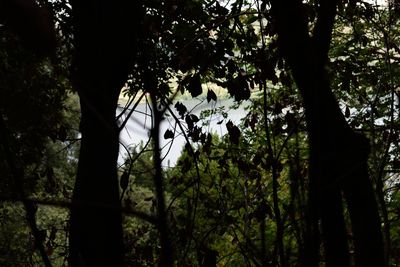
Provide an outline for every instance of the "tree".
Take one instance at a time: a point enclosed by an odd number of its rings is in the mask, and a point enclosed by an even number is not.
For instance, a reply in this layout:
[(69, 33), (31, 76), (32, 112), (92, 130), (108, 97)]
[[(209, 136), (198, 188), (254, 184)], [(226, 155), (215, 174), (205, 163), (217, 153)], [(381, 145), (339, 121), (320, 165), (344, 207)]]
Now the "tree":
[(317, 11), (317, 18), (312, 39), (309, 34), (305, 9), (299, 0), (288, 5), (281, 1), (271, 1), (272, 12), (276, 20), (276, 25), (282, 52), (292, 71), (293, 76), (303, 97), (310, 140), (311, 149), (310, 154), (310, 228), (308, 236), (310, 250), (306, 260), (306, 266), (317, 266), (318, 252), (318, 219), (321, 219), (322, 233), (328, 266), (346, 266), (350, 264), (341, 197), (341, 190), (346, 199), (352, 223), (355, 248), (355, 261), (357, 266), (364, 266), (368, 265), (379, 266), (383, 265), (382, 240), (378, 210), (371, 183), (368, 176), (367, 161), (369, 150), (369, 145), (363, 136), (357, 135), (351, 130), (345, 120), (331, 91), (324, 67), (328, 59), (328, 53), (337, 5), (335, 1), (327, 2), (321, 2)]
[(71, 1), (73, 16), (75, 59), (73, 84), (79, 95), (81, 108), (81, 120), (80, 129), (82, 136), (77, 175), (71, 211), (70, 246), (71, 266), (123, 266), (121, 213), (116, 165), (118, 156), (119, 132), (116, 122), (115, 115), (119, 93), (127, 78), (135, 51), (136, 32), (141, 18), (141, 5), (136, 1), (115, 1), (111, 3), (106, 1)]

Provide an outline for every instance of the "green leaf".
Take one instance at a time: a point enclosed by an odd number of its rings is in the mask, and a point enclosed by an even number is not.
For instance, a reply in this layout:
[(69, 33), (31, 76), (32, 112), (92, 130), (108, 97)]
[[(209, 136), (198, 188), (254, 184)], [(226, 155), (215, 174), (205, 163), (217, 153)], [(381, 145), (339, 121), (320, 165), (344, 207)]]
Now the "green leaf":
[(253, 23), (257, 21), (258, 17), (254, 15), (250, 15), (248, 18), (246, 23), (249, 24)]

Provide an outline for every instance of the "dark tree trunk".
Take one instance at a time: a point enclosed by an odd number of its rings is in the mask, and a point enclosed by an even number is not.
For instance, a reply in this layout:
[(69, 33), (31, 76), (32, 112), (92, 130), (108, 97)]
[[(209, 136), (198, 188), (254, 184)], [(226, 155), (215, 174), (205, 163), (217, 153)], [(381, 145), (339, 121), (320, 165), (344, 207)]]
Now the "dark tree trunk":
[(75, 57), (73, 74), (74, 78), (74, 85), (79, 94), (81, 107), (81, 123), (80, 128), (82, 136), (77, 176), (74, 191), (70, 227), (70, 258), (72, 266), (123, 266), (123, 255), (121, 215), (117, 171), (117, 163), (119, 143), (119, 134), (115, 116), (119, 93), (127, 77), (132, 58), (135, 53), (134, 39), (137, 23), (139, 7), (132, 1), (109, 1), (101, 0), (81, 1), (72, 1), (74, 19)]
[[(302, 3), (302, 1), (288, 1), (276, 0), (271, 2), (276, 21), (281, 51), (292, 71), (293, 76), (303, 98), (310, 141), (309, 219), (307, 243), (308, 252), (303, 266), (318, 266), (319, 248), (319, 239), (323, 240), (325, 251), (326, 266), (350, 266), (350, 259), (348, 241), (343, 213), (342, 191), (346, 199), (351, 219), (355, 248), (355, 258), (357, 266), (383, 266), (382, 240), (377, 205), (367, 171), (368, 144), (365, 137), (356, 135), (348, 125), (331, 90), (324, 67), (327, 57), (336, 7), (335, 1), (321, 1), (319, 9), (317, 24), (314, 29), (313, 39), (309, 37), (307, 21)], [(322, 231), (321, 238), (319, 232), (319, 221)]]
[[(121, 218), (116, 164), (118, 153), (118, 132), (115, 122), (114, 110), (103, 103), (94, 105), (92, 101), (81, 100), (82, 117), (81, 124), (82, 137), (77, 178), (74, 191), (73, 206), (71, 211), (70, 240), (72, 266), (121, 266), (122, 260), (122, 237)], [(84, 93), (80, 92), (80, 97), (85, 98)], [(102, 113), (97, 111), (104, 109)]]

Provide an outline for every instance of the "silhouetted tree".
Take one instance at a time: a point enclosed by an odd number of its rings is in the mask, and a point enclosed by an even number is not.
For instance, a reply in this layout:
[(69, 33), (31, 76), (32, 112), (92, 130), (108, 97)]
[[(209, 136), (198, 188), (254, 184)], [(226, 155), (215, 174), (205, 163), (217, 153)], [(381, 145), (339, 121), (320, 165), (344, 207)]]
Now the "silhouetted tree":
[(73, 205), (71, 209), (70, 242), (70, 258), (72, 266), (123, 266), (123, 261), (121, 213), (120, 208), (117, 168), (117, 162), (119, 143), (119, 132), (116, 122), (115, 115), (119, 93), (125, 82), (135, 54), (135, 43), (138, 25), (140, 18), (140, 6), (138, 1), (72, 1), (75, 54), (73, 69), (73, 83), (80, 97), (81, 111), (81, 120), (80, 129), (82, 136), (77, 177), (73, 197)]
[[(309, 223), (307, 245), (308, 251), (305, 259), (304, 266), (318, 266), (319, 250), (319, 240), (323, 240), (327, 266), (350, 266), (350, 258), (348, 245), (349, 241), (344, 222), (342, 193), (346, 200), (351, 220), (355, 251), (355, 260), (356, 266), (383, 266), (383, 247), (378, 210), (371, 182), (368, 175), (367, 166), (367, 159), (369, 151), (369, 144), (365, 137), (354, 133), (347, 123), (330, 88), (330, 84), (324, 67), (327, 62), (332, 30), (336, 13), (336, 6), (338, 1), (321, 1), (317, 9), (317, 19), (312, 38), (309, 34), (307, 11), (301, 1), (277, 1), (271, 1), (272, 13), (275, 19), (281, 52), (292, 71), (293, 76), (303, 98), (310, 141)], [(319, 231), (319, 221), (322, 230), (320, 238)]]

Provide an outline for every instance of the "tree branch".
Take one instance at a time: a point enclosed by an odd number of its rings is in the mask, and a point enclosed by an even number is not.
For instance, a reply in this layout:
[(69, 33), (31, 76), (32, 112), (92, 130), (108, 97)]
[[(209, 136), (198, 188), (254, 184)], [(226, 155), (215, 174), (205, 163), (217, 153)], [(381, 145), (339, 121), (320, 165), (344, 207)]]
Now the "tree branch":
[(323, 66), (327, 62), (328, 58), (328, 53), (331, 41), (332, 36), (332, 32), (336, 14), (336, 9), (338, 0), (319, 0), (318, 15), (317, 21), (315, 26), (312, 40), (314, 46), (315, 56), (318, 66)]

